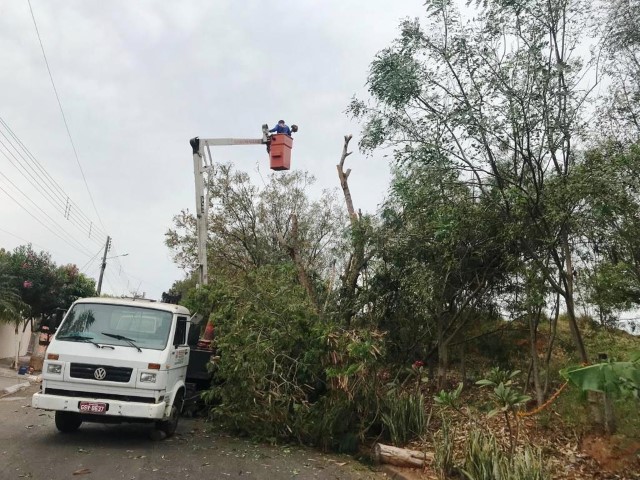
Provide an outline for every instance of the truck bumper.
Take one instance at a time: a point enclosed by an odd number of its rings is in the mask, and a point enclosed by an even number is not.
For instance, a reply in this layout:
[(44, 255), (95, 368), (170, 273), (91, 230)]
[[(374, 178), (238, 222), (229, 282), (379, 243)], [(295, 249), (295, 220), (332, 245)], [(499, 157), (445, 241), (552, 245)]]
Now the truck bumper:
[(129, 402), (114, 400), (102, 400), (94, 398), (86, 398), (44, 394), (45, 393), (35, 393), (32, 398), (32, 407), (38, 409), (84, 413), (79, 411), (79, 403), (83, 401), (95, 403), (99, 402), (108, 404), (108, 411), (99, 416), (109, 416), (160, 420), (164, 418), (167, 405), (165, 401), (158, 403), (151, 404), (145, 403)]

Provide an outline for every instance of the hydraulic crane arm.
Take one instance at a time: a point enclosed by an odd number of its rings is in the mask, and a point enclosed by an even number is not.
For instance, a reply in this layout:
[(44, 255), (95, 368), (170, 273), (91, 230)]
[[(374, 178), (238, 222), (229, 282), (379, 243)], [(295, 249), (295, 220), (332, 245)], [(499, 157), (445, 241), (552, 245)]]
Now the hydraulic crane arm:
[(269, 141), (269, 136), (268, 125), (264, 124), (262, 127), (263, 136), (259, 139), (235, 138), (208, 138), (200, 139), (198, 136), (190, 140), (194, 155), (198, 154), (202, 157), (202, 146), (222, 146), (245, 145), (254, 145), (267, 144)]
[[(255, 145), (266, 144), (269, 142), (269, 136), (268, 125), (264, 124), (262, 127), (262, 138), (256, 139), (226, 138), (207, 138), (201, 139), (197, 137), (191, 139), (190, 143), (193, 153), (193, 160), (195, 179), (196, 213), (196, 230), (198, 246), (198, 260), (199, 282), (202, 286), (208, 283), (206, 242), (207, 240), (208, 206), (209, 201), (207, 192), (205, 188), (205, 172), (212, 168), (213, 162), (209, 146)], [(204, 147), (206, 147), (208, 155), (205, 155)]]
[(216, 138), (214, 139), (200, 139), (201, 142), (204, 142), (205, 145), (217, 146), (234, 145), (252, 145), (263, 144), (267, 142), (262, 139), (250, 139), (228, 138)]

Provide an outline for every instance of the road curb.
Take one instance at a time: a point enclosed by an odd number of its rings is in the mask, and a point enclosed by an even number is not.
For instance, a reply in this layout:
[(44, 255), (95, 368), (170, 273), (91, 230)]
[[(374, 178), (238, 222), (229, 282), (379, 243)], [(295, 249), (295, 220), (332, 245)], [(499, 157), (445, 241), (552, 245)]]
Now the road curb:
[(27, 388), (33, 383), (37, 383), (37, 376), (29, 375), (23, 374), (25, 375), (18, 374), (15, 370), (7, 368), (0, 368), (0, 378), (5, 379), (10, 379), (12, 382), (3, 382), (4, 384), (11, 383), (11, 385), (4, 387), (0, 387), (0, 396), (3, 397), (10, 395)]
[(21, 390), (28, 388), (31, 384), (28, 382), (23, 382), (7, 387), (5, 387), (2, 391), (4, 395), (8, 395), (13, 394)]

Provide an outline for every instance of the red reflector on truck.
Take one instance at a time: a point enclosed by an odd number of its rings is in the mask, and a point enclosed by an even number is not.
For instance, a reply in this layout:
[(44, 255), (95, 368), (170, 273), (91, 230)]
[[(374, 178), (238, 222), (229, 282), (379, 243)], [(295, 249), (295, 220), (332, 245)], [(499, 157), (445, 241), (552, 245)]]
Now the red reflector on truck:
[(59, 358), (59, 354), (50, 353), (48, 354), (47, 355), (47, 359), (50, 360), (58, 360)]
[(149, 363), (148, 365), (148, 369), (160, 370), (161, 365), (156, 363)]

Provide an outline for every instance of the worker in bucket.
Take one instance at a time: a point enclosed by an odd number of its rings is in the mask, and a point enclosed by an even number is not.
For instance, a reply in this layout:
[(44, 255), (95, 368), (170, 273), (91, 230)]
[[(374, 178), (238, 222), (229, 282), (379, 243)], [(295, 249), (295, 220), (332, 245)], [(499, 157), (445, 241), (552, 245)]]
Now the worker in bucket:
[(283, 133), (288, 135), (291, 136), (291, 128), (287, 125), (286, 124), (284, 120), (279, 120), (277, 124), (273, 128), (268, 131), (271, 133), (281, 134)]
[[(273, 128), (269, 130), (269, 133), (281, 134), (285, 134), (289, 136), (298, 131), (298, 125), (293, 125), (290, 127), (286, 124), (284, 120), (279, 120), (277, 124)], [(270, 152), (270, 138), (267, 144), (267, 152)]]

